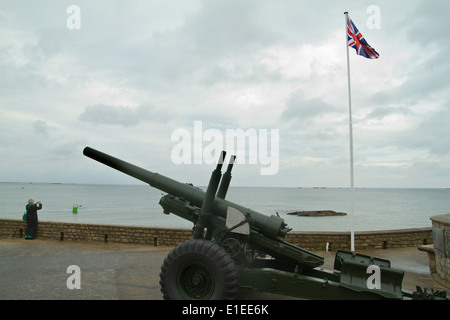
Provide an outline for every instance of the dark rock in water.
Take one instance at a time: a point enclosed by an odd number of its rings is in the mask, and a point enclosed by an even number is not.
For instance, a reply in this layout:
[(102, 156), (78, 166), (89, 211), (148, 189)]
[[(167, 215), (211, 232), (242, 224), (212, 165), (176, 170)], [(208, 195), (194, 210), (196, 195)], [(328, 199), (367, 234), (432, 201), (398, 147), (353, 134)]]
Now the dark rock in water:
[(308, 216), (343, 216), (347, 215), (346, 213), (342, 212), (338, 212), (330, 210), (314, 210), (312, 211), (298, 211), (290, 212), (286, 213), (289, 215)]

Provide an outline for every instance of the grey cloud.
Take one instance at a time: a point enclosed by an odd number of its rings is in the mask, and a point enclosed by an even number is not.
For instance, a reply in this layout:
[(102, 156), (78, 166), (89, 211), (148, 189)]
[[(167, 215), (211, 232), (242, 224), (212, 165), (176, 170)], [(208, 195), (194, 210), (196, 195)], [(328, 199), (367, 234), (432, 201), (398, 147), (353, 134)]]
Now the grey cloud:
[[(159, 28), (148, 30), (148, 16), (138, 16), (131, 25), (122, 20), (112, 21), (106, 15), (101, 21), (106, 25), (110, 25), (115, 27), (98, 29), (100, 25), (87, 21), (92, 24), (89, 28), (101, 37), (95, 39), (86, 35), (74, 37), (74, 43), (70, 47), (90, 70), (102, 69), (113, 75), (132, 74), (127, 80), (136, 88), (142, 87), (160, 90), (173, 90), (174, 86), (182, 86), (195, 84), (206, 85), (217, 83), (222, 79), (232, 81), (242, 81), (267, 79), (267, 75), (252, 62), (253, 56), (259, 49), (291, 39), (293, 44), (323, 33), (314, 29), (298, 33), (305, 25), (304, 17), (298, 20), (298, 12), (304, 12), (307, 5), (291, 0), (289, 4), (270, 1), (207, 1), (199, 2), (199, 8), (186, 15), (183, 23), (166, 28)], [(235, 67), (241, 69), (237, 74), (222, 69), (216, 64), (224, 58), (239, 62)], [(124, 5), (122, 15), (126, 16), (132, 8)], [(320, 14), (322, 19), (326, 19), (328, 12)], [(90, 47), (88, 51), (80, 51), (80, 48)], [(249, 68), (248, 72), (242, 74), (242, 69)]]
[(155, 118), (156, 113), (151, 110), (150, 107), (144, 106), (140, 106), (136, 108), (99, 104), (97, 105), (87, 106), (84, 111), (79, 117), (79, 121), (89, 122), (97, 124), (119, 125), (127, 127), (134, 126), (146, 121), (157, 121)]
[(35, 133), (43, 135), (44, 137), (48, 137), (49, 135), (49, 128), (45, 121), (40, 120), (36, 120), (33, 124), (33, 128)]
[(202, 9), (188, 19), (183, 27), (183, 32), (190, 37), (203, 55), (210, 56), (226, 55), (237, 50), (241, 52), (262, 43), (266, 45), (268, 40), (272, 41), (278, 37), (274, 28), (267, 28), (264, 18), (263, 6), (259, 5), (257, 7), (253, 1), (237, 1), (231, 4), (229, 1), (203, 1)]
[(315, 118), (328, 113), (332, 113), (336, 111), (335, 107), (327, 103), (322, 100), (317, 98), (309, 99), (305, 99), (303, 94), (300, 92), (294, 92), (289, 98), (286, 104), (286, 108), (283, 112), (281, 116), (282, 120), (288, 121), (293, 119), (304, 120), (311, 120)]
[(440, 156), (448, 155), (450, 152), (450, 136), (448, 133), (448, 129), (450, 121), (450, 104), (447, 104), (439, 111), (427, 116), (413, 133), (412, 137), (408, 143), (408, 146), (415, 148), (419, 148), (427, 150), (432, 154)]
[[(404, 61), (410, 66), (408, 67), (402, 63), (398, 67), (402, 72), (408, 76), (408, 80), (404, 83), (392, 93), (391, 98), (396, 99), (399, 97), (407, 97), (415, 100), (431, 98), (432, 94), (447, 91), (450, 84), (448, 75), (450, 72), (450, 63), (448, 59), (448, 52), (450, 49), (450, 41), (448, 37), (448, 28), (449, 24), (448, 13), (450, 10), (450, 2), (446, 1), (434, 1), (432, 3), (425, 1), (419, 1), (412, 5), (405, 5), (405, 12), (400, 17), (392, 27), (398, 30), (397, 34), (408, 38), (411, 43), (416, 45), (418, 49), (411, 58)], [(394, 47), (398, 39), (394, 37), (388, 45)]]
[(399, 27), (405, 30), (407, 35), (411, 41), (420, 43), (422, 45), (427, 45), (435, 43), (441, 44), (444, 39), (448, 39), (448, 26), (448, 13), (450, 10), (450, 2), (446, 1), (435, 1), (431, 2), (425, 1), (419, 1), (414, 6), (405, 5), (404, 9), (406, 14), (402, 15), (405, 19), (399, 23)]
[(85, 141), (77, 140), (72, 140), (74, 141), (70, 141), (62, 142), (58, 145), (51, 148), (48, 152), (48, 158), (51, 160), (70, 159), (75, 158), (80, 156), (80, 151), (85, 143), (83, 142)]
[(406, 107), (394, 107), (388, 106), (390, 107), (377, 107), (372, 110), (366, 117), (366, 118), (371, 119), (382, 119), (387, 116), (394, 114), (411, 115), (414, 113), (408, 108)]

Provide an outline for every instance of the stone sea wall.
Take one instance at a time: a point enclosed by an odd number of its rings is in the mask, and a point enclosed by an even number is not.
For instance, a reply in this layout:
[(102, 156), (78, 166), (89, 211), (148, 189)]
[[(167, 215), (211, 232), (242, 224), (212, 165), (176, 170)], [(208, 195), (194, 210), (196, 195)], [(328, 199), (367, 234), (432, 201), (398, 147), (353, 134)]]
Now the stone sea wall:
[[(191, 238), (192, 234), (192, 229), (131, 226), (108, 225), (39, 221), (37, 238), (65, 241), (94, 241), (116, 243), (144, 244), (158, 246), (175, 246)], [(432, 227), (424, 228), (363, 232), (355, 232), (355, 250), (411, 247), (415, 247), (433, 243)], [(311, 251), (322, 251), (350, 250), (350, 232), (291, 232), (282, 240)], [(27, 222), (12, 219), (0, 219), (0, 237), (23, 237)]]
[(435, 259), (435, 268), (438, 275), (445, 280), (450, 281), (450, 213), (445, 215), (441, 215), (429, 217), (432, 221), (433, 244), (433, 248)]

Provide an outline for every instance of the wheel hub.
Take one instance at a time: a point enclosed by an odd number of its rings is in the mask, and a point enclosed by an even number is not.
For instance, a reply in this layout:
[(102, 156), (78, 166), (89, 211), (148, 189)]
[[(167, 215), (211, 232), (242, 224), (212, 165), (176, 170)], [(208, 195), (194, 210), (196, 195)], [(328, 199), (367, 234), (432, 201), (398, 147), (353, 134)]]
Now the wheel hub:
[(178, 289), (182, 296), (187, 299), (208, 299), (212, 294), (214, 290), (214, 278), (209, 269), (204, 265), (198, 262), (192, 262), (184, 265), (180, 270), (177, 277), (177, 283)]

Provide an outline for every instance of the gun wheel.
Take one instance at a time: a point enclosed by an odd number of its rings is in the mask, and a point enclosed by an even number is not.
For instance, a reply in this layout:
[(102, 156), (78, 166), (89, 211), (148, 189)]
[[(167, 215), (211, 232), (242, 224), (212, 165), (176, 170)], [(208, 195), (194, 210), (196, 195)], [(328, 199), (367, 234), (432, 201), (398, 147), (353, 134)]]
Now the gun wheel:
[(234, 261), (226, 251), (216, 243), (205, 240), (193, 239), (182, 243), (173, 249), (165, 259), (161, 268), (160, 279), (161, 291), (165, 300), (225, 300), (234, 298), (238, 289), (238, 280), (237, 273)]

